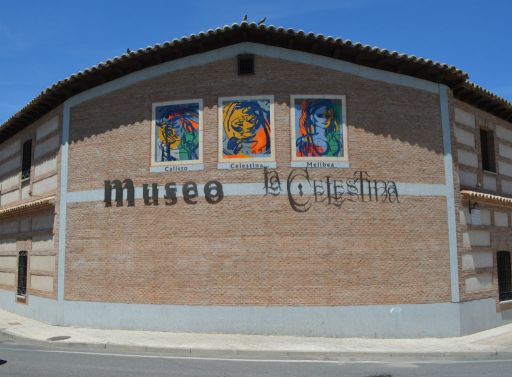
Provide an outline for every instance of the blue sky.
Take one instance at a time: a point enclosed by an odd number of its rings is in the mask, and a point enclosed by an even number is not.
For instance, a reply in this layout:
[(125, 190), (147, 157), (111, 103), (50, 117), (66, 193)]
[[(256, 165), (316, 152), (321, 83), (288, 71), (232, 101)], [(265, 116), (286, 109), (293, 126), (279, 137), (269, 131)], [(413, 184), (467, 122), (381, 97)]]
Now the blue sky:
[(395, 0), (279, 1), (275, 0), (241, 1), (213, 1), (191, 0), (182, 2), (142, 0), (63, 1), (51, 0), (40, 1), (0, 0), (0, 124), (21, 108), (46, 87), (79, 71), (125, 52), (127, 48), (136, 49), (240, 21), (245, 13), (252, 22), (266, 16), (268, 25), (289, 27), (342, 38), (451, 64), (469, 73), (472, 81), (505, 98), (512, 101), (512, 28), (510, 24), (512, 0), (469, 0), (463, 1)]

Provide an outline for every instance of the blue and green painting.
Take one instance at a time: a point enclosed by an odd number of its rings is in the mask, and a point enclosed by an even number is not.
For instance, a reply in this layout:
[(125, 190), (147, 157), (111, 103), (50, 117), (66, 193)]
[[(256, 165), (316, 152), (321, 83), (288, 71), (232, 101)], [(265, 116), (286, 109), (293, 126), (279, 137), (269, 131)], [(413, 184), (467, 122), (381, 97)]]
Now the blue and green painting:
[(199, 159), (199, 103), (195, 102), (191, 103), (172, 104), (155, 107), (155, 157), (154, 155), (155, 162), (180, 161), (191, 161)]

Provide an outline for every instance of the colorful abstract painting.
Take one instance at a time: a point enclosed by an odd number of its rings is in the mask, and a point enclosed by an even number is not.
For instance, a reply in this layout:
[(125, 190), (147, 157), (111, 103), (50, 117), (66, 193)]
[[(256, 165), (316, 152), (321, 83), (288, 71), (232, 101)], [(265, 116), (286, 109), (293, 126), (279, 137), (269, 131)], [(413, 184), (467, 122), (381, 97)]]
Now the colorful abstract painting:
[(220, 115), (222, 142), (222, 160), (237, 159), (265, 159), (272, 158), (272, 137), (271, 110), (272, 100), (269, 98), (242, 98), (238, 99), (220, 99), (219, 103), (221, 111)]
[(292, 124), (293, 128), (292, 133), (294, 137), (294, 159), (343, 159), (345, 156), (345, 146), (343, 114), (343, 98), (310, 98), (292, 97)]
[(200, 160), (200, 102), (188, 102), (184, 103), (176, 103), (158, 104), (154, 105), (154, 144), (153, 153), (154, 162), (158, 163), (175, 162), (192, 162)]

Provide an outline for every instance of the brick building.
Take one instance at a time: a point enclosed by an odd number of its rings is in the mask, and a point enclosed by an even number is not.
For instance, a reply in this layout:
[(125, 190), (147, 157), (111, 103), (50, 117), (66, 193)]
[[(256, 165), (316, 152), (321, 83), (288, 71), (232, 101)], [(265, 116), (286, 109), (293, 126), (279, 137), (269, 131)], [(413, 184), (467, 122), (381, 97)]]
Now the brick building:
[(467, 74), (453, 67), (341, 40), (244, 22), (122, 55), (74, 75), (45, 90), (0, 127), (0, 307), (49, 323), (103, 328), (337, 336), (408, 337), (461, 335), (503, 324), (512, 318), (511, 260), (512, 154), (512, 104), (469, 82)]

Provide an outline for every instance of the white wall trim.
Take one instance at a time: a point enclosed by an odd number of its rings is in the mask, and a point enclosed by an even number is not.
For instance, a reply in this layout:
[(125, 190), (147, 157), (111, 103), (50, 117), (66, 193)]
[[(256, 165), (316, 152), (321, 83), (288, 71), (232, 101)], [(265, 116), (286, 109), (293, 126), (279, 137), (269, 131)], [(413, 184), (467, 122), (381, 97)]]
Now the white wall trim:
[(344, 61), (303, 52), (248, 42), (244, 42), (210, 51), (167, 62), (132, 73), (115, 80), (90, 89), (66, 100), (71, 107), (99, 96), (104, 95), (116, 90), (122, 89), (135, 83), (153, 78), (168, 73), (196, 66), (207, 64), (221, 60), (231, 58), (243, 53), (250, 53), (261, 56), (292, 61), (305, 64), (312, 65), (354, 75), (364, 78), (417, 89), (433, 93), (438, 93), (438, 84), (423, 79), (368, 67)]
[(66, 300), (62, 302), (36, 296), (31, 296), (27, 304), (16, 304), (14, 291), (0, 290), (0, 302), (3, 309), (37, 320), (60, 326), (75, 326), (93, 328), (202, 333), (228, 333), (309, 336), (393, 338), (442, 337), (460, 336), (505, 324), (512, 319), (512, 311), (496, 312), (494, 299), (484, 299), (461, 303), (400, 304), (384, 305), (340, 306), (269, 306), (239, 305), (235, 306), (203, 305), (175, 305), (135, 304)]
[(452, 302), (460, 302), (459, 287), (458, 259), (456, 227), (455, 190), (453, 178), (453, 166), (451, 142), (451, 132), (448, 99), (448, 88), (444, 85), (439, 84), (439, 92), (442, 132), (443, 136), (444, 158), (444, 167), (446, 191), (447, 205), (448, 235), (448, 239), (451, 279), (451, 296)]
[[(446, 187), (442, 184), (397, 183), (397, 186), (399, 198), (404, 197), (446, 197)], [(263, 197), (265, 194), (264, 182), (254, 182), (252, 183), (223, 183), (223, 188), (224, 196), (259, 196)], [(75, 191), (67, 193), (67, 203), (100, 202), (104, 200), (104, 190), (85, 190), (83, 191)], [(307, 194), (312, 194), (311, 186), (304, 181), (295, 181), (293, 187), (292, 193), (298, 193), (297, 184), (303, 183), (303, 191)], [(135, 187), (135, 199), (143, 199), (142, 187)], [(197, 183), (199, 197), (204, 197), (204, 183)], [(163, 198), (165, 194), (165, 185), (159, 185), (159, 198)], [(183, 185), (176, 185), (177, 189), (177, 197), (182, 197), (182, 189)], [(287, 194), (286, 184), (282, 184), (281, 196)], [(364, 194), (368, 194), (367, 186)]]
[(70, 120), (70, 106), (67, 100), (63, 107), (63, 120), (61, 146), (60, 192), (59, 209), (59, 230), (58, 253), (57, 286), (57, 297), (59, 302), (63, 302), (64, 296), (65, 257), (66, 239), (67, 203), (68, 173), (68, 152), (69, 142)]

